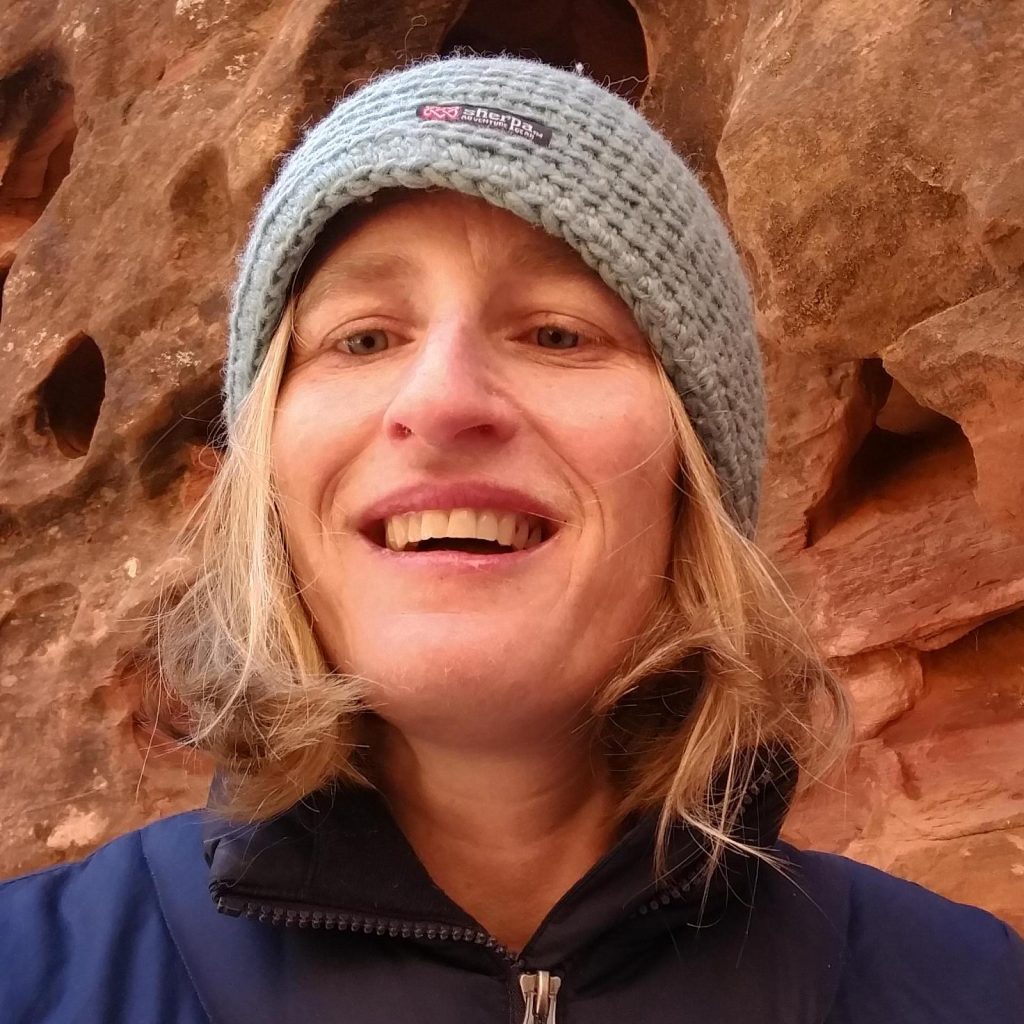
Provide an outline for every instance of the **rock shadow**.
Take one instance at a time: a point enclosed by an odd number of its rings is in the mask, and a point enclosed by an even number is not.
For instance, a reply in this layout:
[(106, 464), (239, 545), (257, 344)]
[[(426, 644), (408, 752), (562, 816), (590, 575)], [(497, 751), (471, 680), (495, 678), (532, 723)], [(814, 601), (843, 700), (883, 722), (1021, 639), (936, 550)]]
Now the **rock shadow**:
[(40, 216), (69, 172), (77, 132), (74, 89), (66, 82), (61, 64), (55, 56), (42, 54), (0, 81), (0, 241), (0, 270), (8, 270), (13, 262), (18, 241)]
[(865, 428), (862, 434), (851, 437), (848, 454), (836, 464), (830, 487), (807, 515), (806, 547), (810, 547), (822, 540), (836, 525), (873, 500), (904, 503), (928, 501), (934, 489), (945, 487), (959, 491), (973, 488), (976, 478), (972, 449), (958, 422), (921, 405), (885, 370), (880, 359), (870, 358), (861, 363), (861, 387), (858, 401), (868, 406), (857, 419)]
[(458, 21), (451, 27), (440, 48), (443, 55), (468, 50), (482, 54), (503, 53), (542, 60), (553, 65), (572, 68), (581, 63), (586, 73), (634, 103), (639, 101), (648, 80), (648, 58), (644, 33), (635, 9), (627, 0), (526, 0), (513, 4), (498, 0), (470, 0)]
[(60, 452), (68, 459), (82, 458), (88, 453), (99, 417), (106, 391), (106, 371), (104, 357), (97, 343), (89, 336), (81, 334), (71, 340), (58, 360), (38, 389), (36, 429), (41, 433), (50, 432)]
[(149, 499), (158, 498), (167, 493), (174, 483), (193, 466), (193, 454), (204, 449), (222, 450), (225, 444), (220, 374), (216, 369), (172, 395), (169, 408), (160, 424), (143, 439), (139, 467), (139, 477), (144, 494)]

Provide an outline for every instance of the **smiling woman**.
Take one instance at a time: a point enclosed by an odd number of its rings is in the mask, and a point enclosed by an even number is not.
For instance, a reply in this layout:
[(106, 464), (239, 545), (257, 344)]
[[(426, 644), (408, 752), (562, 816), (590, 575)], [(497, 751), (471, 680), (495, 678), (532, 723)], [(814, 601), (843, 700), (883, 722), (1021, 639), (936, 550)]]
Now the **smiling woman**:
[[(587, 705), (587, 693), (620, 662), (656, 605), (667, 563), (677, 465), (669, 410), (656, 361), (623, 302), (564, 243), (480, 199), (447, 191), (406, 193), (357, 221), (325, 257), (295, 304), (294, 339), (277, 396), (272, 443), (273, 478), (280, 492), (285, 546), (327, 662), (366, 680), (368, 699), (405, 736), (427, 729), (436, 742), (443, 708), (449, 731), (492, 751), (521, 743), (524, 734), (540, 725), (553, 738), (563, 735)], [(362, 277), (362, 267), (379, 264), (387, 252), (397, 276)], [(537, 680), (551, 677), (558, 664), (559, 686), (536, 686)]]
[[(2, 925), (0, 955), (31, 964), (2, 995), (19, 1020), (344, 1020), (359, 1024), (420, 1020), (563, 1022), (677, 1021), (684, 1004), (703, 1020), (810, 1024), (1020, 1022), (1021, 944), (996, 919), (839, 858), (798, 852), (778, 837), (800, 775), (813, 779), (843, 749), (849, 725), (844, 696), (804, 636), (752, 539), (764, 442), (764, 401), (751, 305), (737, 255), (705, 192), (663, 139), (631, 107), (582, 76), (511, 58), (454, 58), (382, 76), (342, 103), (291, 155), (260, 208), (235, 292), (226, 380), (229, 439), (223, 467), (185, 538), (202, 562), (197, 580), (158, 616), (158, 702), (174, 708), (185, 740), (212, 755), (219, 769), (208, 816), (183, 815), (110, 845), (80, 868), (13, 883)], [(89, 950), (50, 968), (53, 949)]]

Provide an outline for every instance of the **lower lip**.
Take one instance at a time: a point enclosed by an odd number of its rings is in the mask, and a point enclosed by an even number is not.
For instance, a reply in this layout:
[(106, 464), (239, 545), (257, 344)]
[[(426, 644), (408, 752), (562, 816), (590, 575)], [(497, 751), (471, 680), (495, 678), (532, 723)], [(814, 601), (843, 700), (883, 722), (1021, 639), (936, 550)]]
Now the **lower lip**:
[(418, 552), (401, 552), (382, 547), (362, 536), (363, 543), (378, 557), (397, 568), (437, 573), (477, 573), (514, 571), (520, 568), (539, 552), (548, 548), (555, 538), (553, 536), (530, 548), (503, 554), (484, 554), (441, 550)]

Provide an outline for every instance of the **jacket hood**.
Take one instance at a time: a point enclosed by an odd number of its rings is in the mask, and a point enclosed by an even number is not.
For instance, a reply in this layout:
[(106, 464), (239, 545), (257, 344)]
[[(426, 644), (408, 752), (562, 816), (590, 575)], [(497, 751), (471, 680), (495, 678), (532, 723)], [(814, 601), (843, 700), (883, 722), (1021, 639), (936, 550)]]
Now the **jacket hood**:
[[(316, 793), (270, 821), (239, 826), (213, 816), (207, 820), (204, 843), (212, 896), (220, 912), (258, 919), (276, 925), (345, 930), (428, 943), (441, 955), (464, 961), (483, 955), (534, 969), (579, 959), (585, 951), (588, 972), (606, 969), (608, 951), (635, 956), (645, 943), (684, 922), (697, 924), (719, 911), (726, 900), (750, 898), (761, 860), (730, 849), (709, 878), (707, 845), (683, 823), (672, 829), (668, 840), (665, 876), (654, 877), (657, 815), (637, 816), (614, 846), (557, 902), (522, 951), (507, 950), (434, 883), (396, 823), (383, 797), (374, 790), (332, 786)], [(760, 755), (733, 836), (767, 852), (775, 845), (798, 775), (790, 758), (766, 751)], [(614, 929), (616, 942), (597, 944)]]

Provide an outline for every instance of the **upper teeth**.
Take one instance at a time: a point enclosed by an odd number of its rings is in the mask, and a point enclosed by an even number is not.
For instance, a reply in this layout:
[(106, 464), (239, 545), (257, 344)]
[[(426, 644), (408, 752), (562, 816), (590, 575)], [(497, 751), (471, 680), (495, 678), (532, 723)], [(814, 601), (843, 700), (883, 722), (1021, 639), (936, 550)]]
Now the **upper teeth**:
[(460, 508), (451, 510), (429, 510), (391, 516), (385, 520), (387, 545), (391, 550), (402, 551), (423, 540), (439, 538), (478, 539), (491, 541), (520, 550), (539, 544), (543, 537), (541, 519), (528, 515), (479, 509)]

